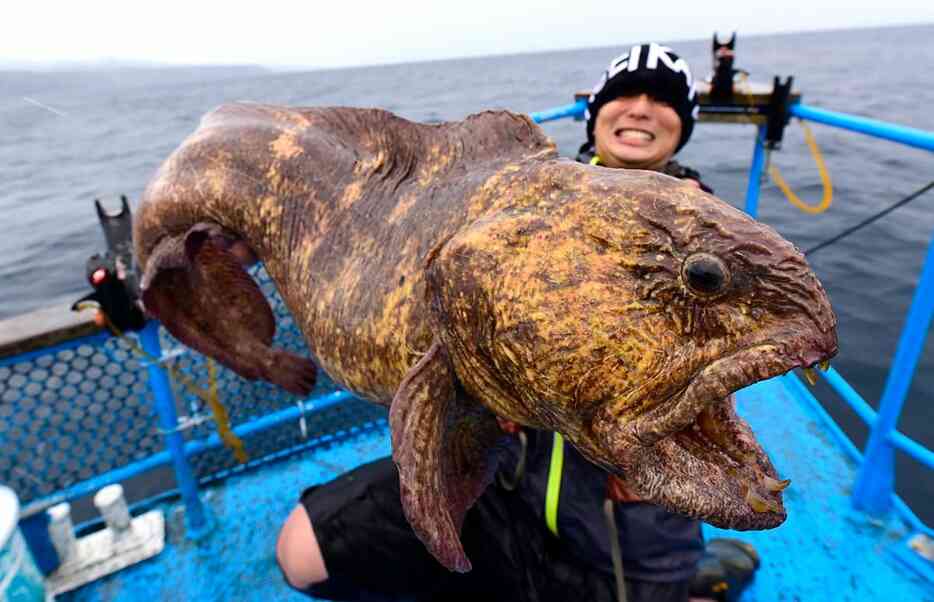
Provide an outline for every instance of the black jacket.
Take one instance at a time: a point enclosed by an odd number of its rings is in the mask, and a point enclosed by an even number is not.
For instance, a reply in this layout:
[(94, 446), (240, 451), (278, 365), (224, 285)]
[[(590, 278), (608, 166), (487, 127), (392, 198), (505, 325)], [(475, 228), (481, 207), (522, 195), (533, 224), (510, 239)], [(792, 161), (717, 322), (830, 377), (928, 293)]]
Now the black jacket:
[[(691, 179), (697, 181), (703, 191), (713, 194), (713, 189), (701, 180), (699, 172), (689, 167), (683, 165), (674, 160), (670, 160), (659, 172), (681, 179)], [(579, 150), (576, 159), (580, 162), (589, 164), (595, 155), (595, 151), (592, 145), (585, 143)]]
[[(638, 502), (615, 504), (615, 516), (622, 552), (626, 578), (658, 582), (674, 582), (689, 579), (695, 572), (704, 548), (700, 522), (674, 514), (652, 504)], [(608, 575), (612, 575), (609, 535), (603, 512), (603, 503), (606, 495), (608, 474), (602, 469), (592, 464), (565, 441), (557, 517), (558, 537), (571, 555)], [(554, 436), (549, 432), (525, 429), (528, 444), (525, 473), (514, 492), (521, 497), (530, 512), (540, 520), (545, 529), (545, 502)], [(519, 454), (519, 445), (509, 446), (500, 471), (507, 478), (513, 475)]]

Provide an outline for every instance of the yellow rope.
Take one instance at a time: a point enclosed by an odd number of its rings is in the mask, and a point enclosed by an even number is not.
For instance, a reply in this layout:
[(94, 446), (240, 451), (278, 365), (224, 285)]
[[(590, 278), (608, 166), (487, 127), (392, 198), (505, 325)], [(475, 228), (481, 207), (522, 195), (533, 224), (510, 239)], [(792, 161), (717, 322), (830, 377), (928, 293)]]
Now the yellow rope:
[[(831, 204), (833, 195), (832, 183), (821, 153), (817, 145), (816, 140), (810, 128), (804, 121), (799, 121), (804, 131), (806, 141), (817, 166), (823, 186), (823, 197), (819, 205), (811, 205), (801, 200), (791, 189), (781, 175), (778, 167), (770, 162), (768, 164), (768, 173), (777, 186), (781, 189), (791, 204), (808, 214), (818, 214), (827, 210)], [(754, 106), (754, 99), (751, 92), (751, 87), (746, 74), (741, 74), (739, 93), (745, 97), (749, 106)], [(750, 115), (749, 122), (753, 122)]]
[(215, 365), (213, 359), (207, 358), (209, 376), (210, 380), (210, 393), (208, 397), (208, 403), (212, 411), (218, 434), (225, 445), (233, 451), (235, 457), (239, 463), (244, 464), (248, 461), (248, 457), (245, 451), (243, 441), (234, 434), (230, 426), (229, 416), (226, 409), (219, 399), (217, 391), (217, 382)]
[[(818, 214), (827, 210), (831, 203), (833, 195), (832, 183), (821, 153), (811, 130), (802, 120), (801, 125), (804, 131), (806, 141), (817, 166), (823, 186), (823, 197), (819, 205), (811, 205), (801, 200), (794, 192), (782, 177), (778, 168), (769, 161), (767, 171), (774, 182), (782, 191), (791, 204), (808, 214)], [(744, 72), (740, 77), (739, 85), (735, 89), (738, 94), (746, 99), (748, 106), (753, 107), (755, 103), (751, 90), (751, 86), (747, 76)], [(755, 123), (751, 115), (746, 118), (749, 123)]]
[(823, 197), (820, 203), (816, 205), (809, 204), (801, 200), (791, 189), (783, 178), (775, 165), (770, 163), (768, 170), (770, 177), (786, 196), (791, 204), (808, 214), (818, 214), (827, 210), (831, 203), (833, 196), (832, 184), (825, 164), (811, 129), (802, 120), (801, 125), (804, 131), (806, 141), (817, 166), (823, 187)]
[[(228, 413), (219, 399), (217, 389), (216, 370), (212, 359), (206, 358), (208, 363), (209, 381), (209, 390), (207, 394), (193, 381), (186, 375), (170, 365), (165, 366), (171, 377), (178, 382), (190, 393), (200, 399), (210, 407), (219, 436), (226, 446), (231, 448), (238, 462), (242, 464), (248, 461), (242, 440), (234, 434), (231, 428)], [(96, 308), (103, 318), (108, 329), (116, 336), (120, 338), (134, 351), (139, 355), (156, 364), (160, 363), (160, 358), (155, 357), (140, 346), (138, 342), (122, 333), (112, 322), (107, 314), (94, 303), (84, 302), (76, 306), (77, 311), (81, 311), (88, 308)]]

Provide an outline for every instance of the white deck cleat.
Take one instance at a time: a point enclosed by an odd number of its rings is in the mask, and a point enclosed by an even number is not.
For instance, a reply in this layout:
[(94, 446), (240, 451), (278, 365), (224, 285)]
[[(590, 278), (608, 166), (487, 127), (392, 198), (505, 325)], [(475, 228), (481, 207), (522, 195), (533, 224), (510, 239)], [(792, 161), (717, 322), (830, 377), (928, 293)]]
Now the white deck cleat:
[(119, 532), (106, 528), (77, 539), (73, 551), (58, 569), (47, 577), (47, 587), (52, 594), (57, 595), (77, 588), (88, 583), (159, 554), (165, 546), (165, 520), (161, 510), (153, 510), (132, 519), (127, 529)]

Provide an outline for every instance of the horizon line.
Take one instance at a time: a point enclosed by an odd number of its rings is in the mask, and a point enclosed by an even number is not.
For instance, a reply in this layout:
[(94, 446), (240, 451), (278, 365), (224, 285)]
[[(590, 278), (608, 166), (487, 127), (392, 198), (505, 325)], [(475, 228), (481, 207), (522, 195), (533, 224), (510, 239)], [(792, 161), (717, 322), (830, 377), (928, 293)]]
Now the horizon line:
[[(485, 54), (470, 54), (410, 60), (392, 60), (383, 62), (336, 65), (321, 65), (287, 62), (226, 62), (184, 63), (132, 58), (104, 57), (86, 59), (11, 60), (0, 59), (0, 71), (17, 71), (21, 72), (40, 71), (44, 72), (89, 71), (100, 69), (126, 69), (130, 70), (202, 68), (251, 68), (272, 71), (305, 71), (312, 72), (410, 65), (450, 61), (487, 59), (611, 48), (614, 46), (602, 44), (545, 49)], [(806, 34), (831, 33), (879, 29), (920, 28), (934, 26), (933, 22), (890, 23), (881, 25), (836, 27), (752, 33), (742, 36), (747, 38), (779, 37)], [(663, 43), (680, 43), (704, 41), (711, 37), (667, 38)]]

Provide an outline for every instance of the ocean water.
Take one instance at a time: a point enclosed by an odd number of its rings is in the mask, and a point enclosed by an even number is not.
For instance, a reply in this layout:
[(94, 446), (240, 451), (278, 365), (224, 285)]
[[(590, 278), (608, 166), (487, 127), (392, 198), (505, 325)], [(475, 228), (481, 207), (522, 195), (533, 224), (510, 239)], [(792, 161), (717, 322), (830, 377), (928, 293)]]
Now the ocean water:
[[(200, 116), (223, 102), (243, 100), (296, 105), (381, 107), (418, 121), (456, 120), (479, 110), (503, 108), (527, 113), (571, 102), (574, 91), (589, 89), (614, 55), (638, 40), (624, 40), (616, 47), (323, 71), (279, 71), (255, 67), (203, 67), (0, 73), (0, 320), (53, 304), (69, 304), (86, 291), (83, 266), (88, 256), (105, 248), (93, 206), (95, 197), (116, 210), (119, 194), (127, 194), (134, 204), (158, 165), (197, 126)], [(934, 26), (925, 26), (744, 37), (739, 33), (737, 66), (749, 70), (751, 80), (767, 82), (775, 75), (793, 75), (806, 103), (934, 131)], [(854, 235), (813, 255), (809, 260), (828, 291), (839, 318), (840, 354), (833, 364), (869, 402), (877, 405), (934, 226), (934, 191)], [(834, 183), (834, 204), (824, 215), (808, 216), (791, 206), (772, 184), (764, 184), (759, 217), (802, 248), (808, 248), (881, 209), (934, 179), (934, 155), (814, 124), (814, 130)], [(753, 126), (701, 124), (678, 158), (697, 169), (722, 199), (742, 207), (754, 133)], [(920, 363), (899, 427), (906, 434), (934, 448), (934, 336)], [(802, 197), (815, 202), (821, 197), (821, 182), (796, 122), (787, 129), (784, 147), (771, 158)], [(934, 476), (906, 458), (898, 458), (898, 490), (929, 524), (934, 523)], [(690, 63), (697, 77), (707, 77), (711, 67), (709, 39), (669, 43)], [(565, 156), (573, 156), (583, 139), (583, 123), (564, 121), (543, 126)], [(827, 405), (861, 448), (867, 432), (853, 413), (831, 395)]]

